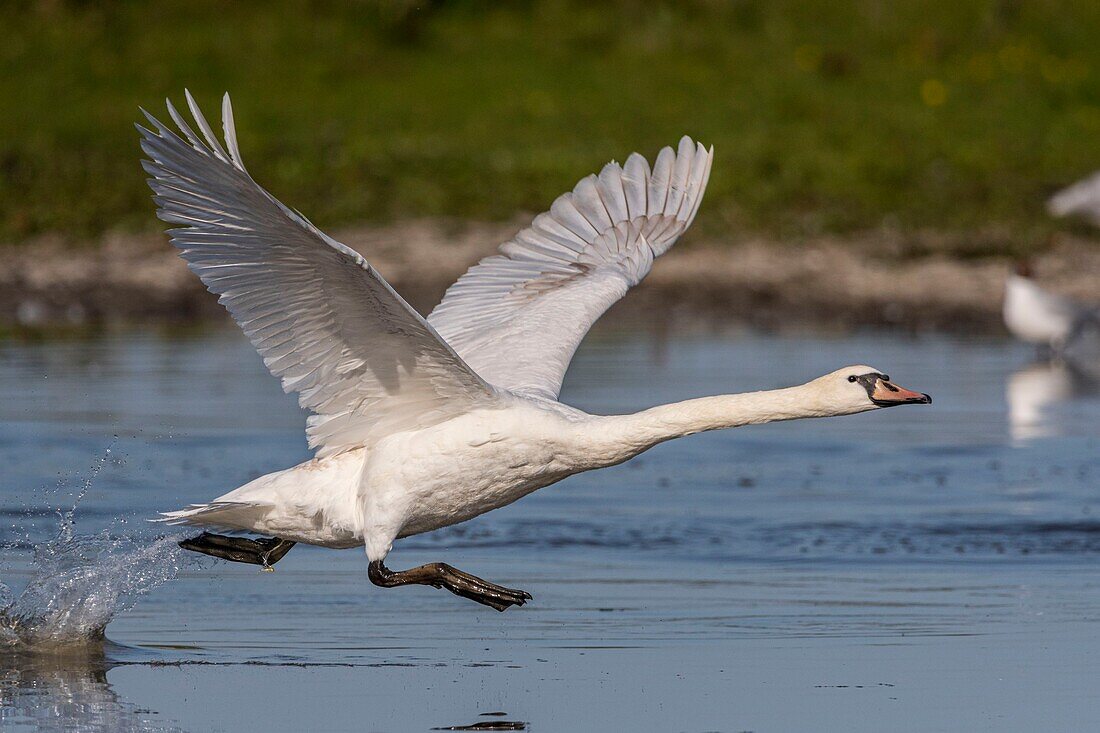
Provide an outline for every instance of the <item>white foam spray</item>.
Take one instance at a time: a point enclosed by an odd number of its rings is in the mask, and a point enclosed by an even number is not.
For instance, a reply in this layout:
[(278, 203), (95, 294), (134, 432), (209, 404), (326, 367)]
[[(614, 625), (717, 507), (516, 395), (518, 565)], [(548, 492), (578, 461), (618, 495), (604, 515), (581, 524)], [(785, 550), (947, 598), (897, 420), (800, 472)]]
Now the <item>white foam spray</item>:
[(34, 545), (33, 574), (24, 590), (17, 597), (6, 584), (0, 583), (0, 647), (43, 647), (87, 644), (103, 638), (105, 627), (117, 614), (128, 608), (142, 595), (159, 585), (176, 577), (185, 561), (174, 537), (142, 538), (119, 536), (106, 529), (94, 535), (79, 536), (74, 533), (74, 521), (79, 504), (87, 494), (102, 468), (111, 457), (112, 449), (108, 448), (81, 483), (71, 510), (60, 512), (57, 533), (51, 540)]

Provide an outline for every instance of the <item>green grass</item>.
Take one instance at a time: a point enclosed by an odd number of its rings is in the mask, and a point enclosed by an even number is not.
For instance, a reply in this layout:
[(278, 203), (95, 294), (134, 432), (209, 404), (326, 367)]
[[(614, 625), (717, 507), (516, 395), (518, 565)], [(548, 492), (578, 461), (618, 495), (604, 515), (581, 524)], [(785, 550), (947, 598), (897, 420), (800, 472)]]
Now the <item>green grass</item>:
[(1100, 4), (1067, 0), (915, 1), (695, 0), (687, 3), (619, 2), (440, 3), (419, 9), (384, 3), (217, 3), (201, 0), (91, 4), (53, 1), (0, 6), (0, 242), (55, 231), (79, 240), (107, 230), (153, 227), (152, 209), (137, 160), (138, 104), (160, 115), (166, 94), (179, 101), (187, 85), (214, 117), (221, 91), (232, 92), (244, 157), (257, 180), (322, 226), (436, 215), (492, 220), (543, 209), (581, 176), (636, 149), (648, 156), (686, 132), (716, 146), (716, 166), (698, 224), (711, 235), (756, 233), (787, 238), (877, 230), (944, 233), (956, 248), (1025, 247), (1057, 226), (1042, 213), (1048, 192), (1100, 166)]

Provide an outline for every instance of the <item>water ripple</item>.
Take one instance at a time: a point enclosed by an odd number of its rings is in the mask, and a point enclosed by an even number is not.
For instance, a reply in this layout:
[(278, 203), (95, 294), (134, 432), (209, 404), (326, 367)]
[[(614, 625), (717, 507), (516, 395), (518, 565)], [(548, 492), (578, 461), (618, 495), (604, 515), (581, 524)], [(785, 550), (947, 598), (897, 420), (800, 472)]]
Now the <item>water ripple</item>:
[(833, 521), (766, 524), (747, 519), (696, 519), (688, 521), (638, 523), (630, 526), (574, 520), (521, 521), (453, 527), (406, 540), (403, 547), (414, 549), (460, 548), (505, 548), (516, 549), (596, 548), (614, 551), (666, 552), (708, 559), (775, 559), (790, 558), (843, 559), (852, 557), (969, 558), (984, 559), (1035, 556), (1088, 556), (1100, 554), (1100, 520), (1055, 521), (996, 521), (898, 522), (888, 523)]

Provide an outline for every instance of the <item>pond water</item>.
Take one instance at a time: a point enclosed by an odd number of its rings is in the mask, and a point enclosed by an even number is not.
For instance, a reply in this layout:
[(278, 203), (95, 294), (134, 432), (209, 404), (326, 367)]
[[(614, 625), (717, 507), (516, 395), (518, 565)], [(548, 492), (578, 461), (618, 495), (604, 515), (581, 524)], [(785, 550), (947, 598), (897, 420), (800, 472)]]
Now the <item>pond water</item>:
[(19, 628), (2, 630), (14, 639), (29, 629), (44, 641), (34, 650), (0, 644), (0, 726), (5, 730), (129, 731), (424, 731), (462, 726), (539, 731), (1002, 730), (1089, 729), (1100, 719), (1100, 398), (1091, 366), (1034, 363), (1029, 349), (1005, 340), (898, 335), (778, 336), (690, 331), (659, 335), (610, 327), (592, 333), (569, 371), (562, 399), (592, 412), (622, 412), (689, 397), (794, 384), (850, 363), (872, 363), (904, 386), (933, 394), (935, 405), (710, 433), (664, 444), (626, 464), (572, 478), (467, 524), (398, 542), (389, 563), (397, 569), (437, 559), (535, 595), (532, 604), (501, 614), (431, 588), (376, 589), (367, 582), (364, 555), (299, 546), (271, 573), (182, 553), (149, 516), (211, 498), (257, 475), (305, 460), (304, 416), (268, 375), (244, 338), (229, 330), (167, 338), (141, 333), (82, 340), (0, 344), (0, 577)]

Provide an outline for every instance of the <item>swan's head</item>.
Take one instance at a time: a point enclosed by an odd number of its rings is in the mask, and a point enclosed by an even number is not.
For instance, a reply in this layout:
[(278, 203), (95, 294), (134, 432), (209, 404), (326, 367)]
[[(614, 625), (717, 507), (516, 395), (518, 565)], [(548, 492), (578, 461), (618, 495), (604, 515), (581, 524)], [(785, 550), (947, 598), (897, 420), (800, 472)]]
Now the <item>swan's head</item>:
[(928, 394), (911, 391), (894, 384), (886, 374), (875, 368), (864, 365), (855, 365), (841, 369), (814, 380), (811, 384), (815, 387), (827, 405), (838, 414), (848, 414), (908, 404), (930, 404), (933, 400)]

